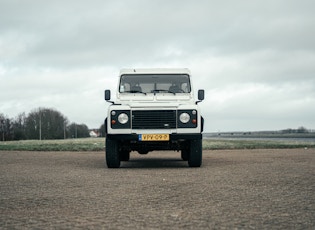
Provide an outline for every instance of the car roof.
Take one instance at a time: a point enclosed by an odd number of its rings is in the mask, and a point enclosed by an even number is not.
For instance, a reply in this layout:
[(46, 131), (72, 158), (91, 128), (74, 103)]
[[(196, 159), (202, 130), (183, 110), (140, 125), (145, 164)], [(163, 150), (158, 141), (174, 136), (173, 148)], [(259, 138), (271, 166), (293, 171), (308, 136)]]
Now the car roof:
[(187, 68), (140, 68), (138, 69), (123, 69), (120, 71), (120, 75), (129, 74), (185, 74), (190, 75), (190, 70)]

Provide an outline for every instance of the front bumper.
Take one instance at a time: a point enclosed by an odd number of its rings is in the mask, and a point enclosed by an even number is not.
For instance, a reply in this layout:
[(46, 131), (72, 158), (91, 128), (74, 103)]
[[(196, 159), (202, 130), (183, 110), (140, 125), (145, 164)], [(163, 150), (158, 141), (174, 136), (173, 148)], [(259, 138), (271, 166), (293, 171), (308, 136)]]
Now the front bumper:
[[(139, 135), (137, 134), (108, 134), (107, 133), (106, 138), (113, 140), (130, 141), (138, 141), (139, 139)], [(190, 140), (197, 140), (202, 139), (202, 135), (201, 133), (193, 134), (189, 133), (191, 134), (170, 134), (170, 141)]]

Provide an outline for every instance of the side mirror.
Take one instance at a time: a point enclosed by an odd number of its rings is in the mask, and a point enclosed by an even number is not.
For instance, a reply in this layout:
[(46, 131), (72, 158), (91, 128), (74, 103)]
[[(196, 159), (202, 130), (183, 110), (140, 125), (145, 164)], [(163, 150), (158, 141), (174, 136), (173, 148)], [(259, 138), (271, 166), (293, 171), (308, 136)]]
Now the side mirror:
[(105, 100), (108, 101), (111, 99), (111, 94), (110, 90), (105, 90)]
[(204, 91), (205, 90), (202, 89), (198, 90), (198, 100), (202, 101), (203, 99), (204, 101)]

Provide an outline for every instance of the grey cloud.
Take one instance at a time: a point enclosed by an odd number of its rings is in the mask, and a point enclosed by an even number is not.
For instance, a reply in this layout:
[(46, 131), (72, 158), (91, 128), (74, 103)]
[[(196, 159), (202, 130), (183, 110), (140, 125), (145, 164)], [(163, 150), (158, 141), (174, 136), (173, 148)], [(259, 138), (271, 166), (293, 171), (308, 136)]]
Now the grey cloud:
[[(22, 31), (24, 30), (37, 35), (37, 43), (24, 52), (23, 58), (29, 57), (30, 62), (57, 65), (65, 63), (72, 65), (86, 63), (90, 64), (95, 63), (99, 65), (103, 64), (102, 59), (107, 63), (139, 61), (144, 56), (153, 62), (160, 55), (155, 47), (165, 47), (176, 43), (186, 54), (196, 54), (205, 50), (212, 51), (219, 55), (223, 53), (247, 52), (258, 49), (279, 48), (288, 42), (287, 46), (299, 46), (291, 43), (298, 42), (302, 47), (306, 44), (313, 44), (308, 36), (302, 36), (306, 31), (312, 28), (314, 22), (308, 23), (307, 13), (304, 18), (291, 19), (290, 12), (301, 7), (298, 3), (291, 6), (287, 2), (279, 1), (272, 4), (254, 4), (250, 1), (245, 1), (241, 4), (230, 1), (226, 2), (214, 1), (202, 1), (198, 4), (187, 1), (174, 1), (170, 2), (162, 1), (153, 2), (141, 1), (125, 2), (96, 1), (92, 12), (89, 2), (80, 2), (73, 4), (56, 2), (44, 3), (38, 0), (34, 3), (14, 8), (18, 16), (12, 27)], [(307, 28), (296, 28), (295, 24), (302, 25)], [(296, 38), (291, 35), (302, 37), (301, 42)], [(287, 39), (289, 33), (291, 39)], [(284, 3), (287, 8), (283, 7)]]
[[(315, 34), (315, 18), (313, 12), (315, 2), (311, 0), (295, 1), (291, 0), (261, 1), (208, 1), (204, 0), (196, 2), (182, 0), (168, 1), (164, 0), (156, 1), (137, 0), (133, 1), (49, 1), (33, 0), (29, 1), (4, 0), (0, 1), (0, 80), (6, 84), (0, 84), (0, 96), (7, 100), (1, 100), (0, 109), (4, 111), (18, 111), (12, 106), (27, 100), (38, 100), (38, 103), (50, 103), (76, 118), (64, 98), (68, 98), (73, 105), (76, 98), (87, 97), (83, 100), (87, 105), (89, 100), (102, 100), (102, 88), (114, 88), (117, 73), (121, 67), (189, 67), (192, 71), (196, 88), (205, 88), (209, 99), (205, 101), (203, 107), (207, 116), (217, 117), (216, 123), (231, 129), (232, 125), (225, 125), (219, 121), (220, 117), (234, 123), (236, 130), (239, 123), (227, 115), (225, 119), (223, 114), (232, 114), (243, 122), (242, 116), (250, 115), (255, 121), (260, 119), (259, 115), (264, 111), (271, 111), (276, 120), (288, 113), (295, 114), (294, 108), (280, 106), (294, 101), (296, 106), (305, 114), (314, 115), (314, 110), (308, 107), (315, 97), (314, 67), (315, 57), (313, 38)], [(257, 98), (246, 91), (246, 86), (268, 87), (269, 91), (262, 90)], [(100, 111), (106, 107), (98, 108), (102, 102), (93, 103), (90, 109)], [(252, 110), (252, 105), (261, 104), (260, 109)], [(305, 122), (309, 121), (308, 115), (301, 115)], [(227, 94), (232, 96), (231, 100), (223, 100)], [(207, 129), (212, 130), (218, 128), (208, 124)], [(244, 98), (238, 95), (239, 89), (244, 93)], [(80, 114), (86, 119), (90, 119), (90, 115)], [(97, 120), (103, 120), (102, 115), (97, 115)], [(22, 92), (17, 97), (15, 91)], [(275, 124), (271, 117), (269, 123)], [(222, 96), (221, 100), (214, 93)], [(94, 90), (101, 93), (90, 93)]]

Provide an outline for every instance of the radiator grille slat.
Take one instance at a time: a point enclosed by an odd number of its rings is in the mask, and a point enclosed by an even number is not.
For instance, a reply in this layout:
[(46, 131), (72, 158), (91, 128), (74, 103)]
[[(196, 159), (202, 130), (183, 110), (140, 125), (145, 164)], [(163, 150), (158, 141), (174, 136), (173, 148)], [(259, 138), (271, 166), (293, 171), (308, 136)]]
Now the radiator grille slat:
[(153, 110), (149, 111), (132, 111), (132, 128), (135, 129), (165, 129), (176, 128), (176, 111), (174, 110)]

